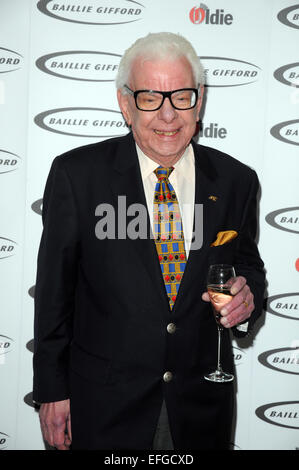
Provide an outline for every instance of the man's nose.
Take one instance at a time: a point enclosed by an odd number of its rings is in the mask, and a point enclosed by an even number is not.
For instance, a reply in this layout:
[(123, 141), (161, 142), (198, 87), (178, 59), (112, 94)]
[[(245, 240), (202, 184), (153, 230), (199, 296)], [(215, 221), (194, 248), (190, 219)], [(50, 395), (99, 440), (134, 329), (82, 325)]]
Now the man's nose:
[(169, 98), (167, 97), (166, 97), (163, 103), (163, 104), (159, 110), (159, 118), (165, 121), (166, 122), (170, 122), (176, 118), (177, 114), (175, 109), (172, 105)]

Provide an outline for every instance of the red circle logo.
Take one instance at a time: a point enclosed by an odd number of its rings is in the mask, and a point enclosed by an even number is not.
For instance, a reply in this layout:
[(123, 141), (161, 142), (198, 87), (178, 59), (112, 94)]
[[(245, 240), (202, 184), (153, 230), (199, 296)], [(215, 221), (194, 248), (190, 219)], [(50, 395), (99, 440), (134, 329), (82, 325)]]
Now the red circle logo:
[(198, 24), (202, 23), (205, 17), (205, 10), (202, 8), (198, 7), (194, 7), (190, 10), (189, 17), (190, 19), (193, 24)]

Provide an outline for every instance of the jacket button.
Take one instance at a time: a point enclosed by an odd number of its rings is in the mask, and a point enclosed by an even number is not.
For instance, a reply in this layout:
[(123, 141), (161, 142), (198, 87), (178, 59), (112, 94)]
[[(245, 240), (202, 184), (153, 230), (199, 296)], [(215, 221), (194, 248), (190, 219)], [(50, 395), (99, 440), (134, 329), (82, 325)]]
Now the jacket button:
[(173, 334), (176, 330), (176, 325), (173, 323), (169, 323), (167, 326), (167, 332), (171, 334)]
[(173, 374), (169, 371), (168, 371), (164, 373), (163, 378), (164, 382), (168, 383), (169, 382), (172, 380), (173, 376)]

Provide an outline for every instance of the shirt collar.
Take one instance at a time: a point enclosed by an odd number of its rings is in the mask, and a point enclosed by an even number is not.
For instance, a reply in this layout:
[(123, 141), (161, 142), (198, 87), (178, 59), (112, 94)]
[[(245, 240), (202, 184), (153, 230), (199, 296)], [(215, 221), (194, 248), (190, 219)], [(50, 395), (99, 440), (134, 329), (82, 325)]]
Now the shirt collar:
[[(142, 178), (143, 180), (150, 176), (158, 166), (157, 163), (147, 156), (135, 142), (139, 161)], [(190, 164), (190, 160), (193, 156), (193, 149), (191, 144), (189, 144), (185, 151), (179, 160), (173, 165), (175, 169), (180, 169), (183, 175), (185, 166)]]

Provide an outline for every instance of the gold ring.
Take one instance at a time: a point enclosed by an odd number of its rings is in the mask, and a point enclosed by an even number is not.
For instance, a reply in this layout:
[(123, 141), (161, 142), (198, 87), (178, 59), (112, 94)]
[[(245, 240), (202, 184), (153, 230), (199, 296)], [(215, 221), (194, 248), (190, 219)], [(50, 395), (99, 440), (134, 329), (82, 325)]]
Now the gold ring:
[(243, 301), (243, 303), (245, 306), (245, 308), (248, 308), (248, 303), (245, 301)]

